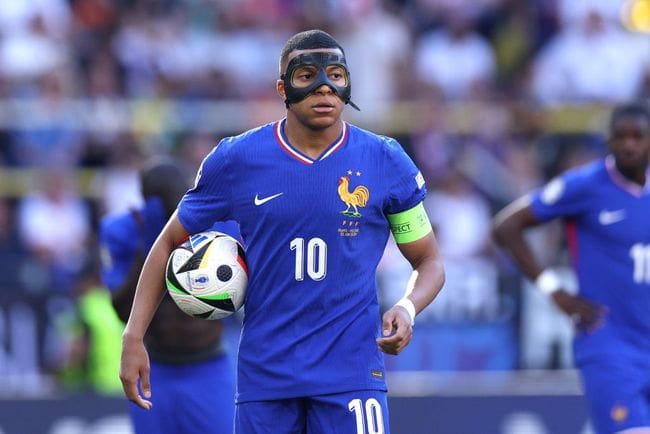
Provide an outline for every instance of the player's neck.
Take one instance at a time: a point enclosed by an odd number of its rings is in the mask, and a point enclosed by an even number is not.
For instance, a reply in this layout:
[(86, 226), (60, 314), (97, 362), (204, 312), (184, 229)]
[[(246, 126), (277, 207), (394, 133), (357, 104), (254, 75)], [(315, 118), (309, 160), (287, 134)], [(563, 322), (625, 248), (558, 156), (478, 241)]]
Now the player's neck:
[(646, 176), (647, 178), (648, 168), (643, 169), (639, 168), (638, 170), (634, 170), (622, 168), (617, 165), (617, 169), (620, 174), (626, 179), (630, 182), (637, 184), (644, 188), (647, 182)]
[(316, 159), (340, 136), (343, 126), (343, 122), (339, 119), (331, 125), (323, 128), (314, 128), (305, 125), (293, 117), (288, 116), (284, 128), (284, 134), (291, 145), (295, 148), (311, 158)]

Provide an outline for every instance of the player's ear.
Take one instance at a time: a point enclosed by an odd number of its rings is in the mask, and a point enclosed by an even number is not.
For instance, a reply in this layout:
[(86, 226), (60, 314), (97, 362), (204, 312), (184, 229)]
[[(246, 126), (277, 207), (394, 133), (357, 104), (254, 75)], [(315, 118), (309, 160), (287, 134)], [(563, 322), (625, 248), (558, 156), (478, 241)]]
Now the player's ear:
[(276, 88), (279, 95), (284, 99), (286, 99), (286, 93), (285, 88), (284, 81), (280, 79), (278, 79), (276, 83)]

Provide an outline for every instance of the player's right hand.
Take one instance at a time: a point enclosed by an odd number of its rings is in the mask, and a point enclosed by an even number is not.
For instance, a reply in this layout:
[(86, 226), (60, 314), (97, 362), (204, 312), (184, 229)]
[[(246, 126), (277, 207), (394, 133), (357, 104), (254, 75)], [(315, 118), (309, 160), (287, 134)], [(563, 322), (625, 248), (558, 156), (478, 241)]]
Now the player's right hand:
[[(150, 367), (148, 355), (144, 345), (144, 341), (124, 334), (122, 342), (122, 350), (120, 368), (120, 378), (124, 392), (127, 398), (143, 409), (148, 410), (153, 406), (152, 402), (147, 399), (151, 399), (150, 375)], [(139, 379), (143, 397), (140, 395), (138, 387), (138, 381)]]
[(552, 298), (555, 304), (573, 320), (574, 324), (579, 331), (586, 332), (591, 332), (601, 326), (607, 313), (607, 309), (604, 306), (593, 303), (577, 295), (574, 295), (564, 290), (558, 290), (552, 294)]

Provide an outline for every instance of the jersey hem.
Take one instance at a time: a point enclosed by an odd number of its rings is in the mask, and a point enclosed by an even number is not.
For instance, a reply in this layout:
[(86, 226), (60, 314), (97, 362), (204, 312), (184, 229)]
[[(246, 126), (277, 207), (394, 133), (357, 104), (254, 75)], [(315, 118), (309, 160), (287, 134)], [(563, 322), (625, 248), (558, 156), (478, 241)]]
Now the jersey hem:
[(247, 393), (237, 394), (234, 402), (238, 403), (260, 401), (271, 401), (296, 398), (327, 395), (351, 392), (351, 391), (372, 390), (387, 392), (388, 390), (385, 384), (384, 385), (351, 387), (347, 388), (335, 388), (327, 389), (323, 388), (315, 390), (286, 391), (286, 393)]

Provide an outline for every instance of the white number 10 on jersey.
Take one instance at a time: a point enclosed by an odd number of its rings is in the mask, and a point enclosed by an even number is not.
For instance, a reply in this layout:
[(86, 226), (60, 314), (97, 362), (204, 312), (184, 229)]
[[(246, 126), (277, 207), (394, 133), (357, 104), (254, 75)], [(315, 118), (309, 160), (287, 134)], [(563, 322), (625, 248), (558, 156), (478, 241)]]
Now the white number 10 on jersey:
[(381, 406), (377, 400), (373, 398), (367, 399), (364, 405), (361, 399), (353, 399), (348, 404), (349, 411), (354, 413), (356, 420), (356, 428), (357, 434), (384, 434), (384, 425)]
[(325, 278), (327, 273), (327, 244), (321, 239), (316, 237), (309, 239), (305, 248), (305, 238), (296, 238), (291, 241), (290, 245), (290, 249), (295, 252), (295, 271), (294, 276), (296, 281), (303, 281), (306, 269), (308, 277), (315, 281), (319, 281)]

